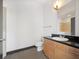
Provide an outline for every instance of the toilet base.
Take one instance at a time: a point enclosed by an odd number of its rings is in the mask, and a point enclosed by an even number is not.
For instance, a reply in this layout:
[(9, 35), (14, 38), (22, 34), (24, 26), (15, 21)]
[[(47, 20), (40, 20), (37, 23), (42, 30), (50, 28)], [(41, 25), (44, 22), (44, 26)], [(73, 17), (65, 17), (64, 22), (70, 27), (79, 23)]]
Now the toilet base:
[(37, 52), (39, 52), (43, 50), (43, 48), (41, 47), (37, 47)]

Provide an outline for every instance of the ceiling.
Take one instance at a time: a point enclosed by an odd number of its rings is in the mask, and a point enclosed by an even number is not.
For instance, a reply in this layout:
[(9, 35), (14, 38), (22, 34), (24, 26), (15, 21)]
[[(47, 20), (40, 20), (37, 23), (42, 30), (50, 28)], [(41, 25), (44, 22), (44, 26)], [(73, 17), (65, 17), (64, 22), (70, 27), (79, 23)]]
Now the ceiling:
[(61, 5), (65, 5), (71, 1), (73, 0), (58, 0), (63, 4)]
[[(4, 2), (9, 1), (7, 2), (12, 1), (15, 3), (15, 2), (22, 3), (23, 2), (24, 3), (31, 2), (29, 3), (33, 2), (41, 4), (45, 4), (49, 3), (54, 4), (57, 0), (3, 0)], [(62, 2), (62, 5), (64, 5), (71, 1), (72, 0), (60, 0), (58, 1)]]

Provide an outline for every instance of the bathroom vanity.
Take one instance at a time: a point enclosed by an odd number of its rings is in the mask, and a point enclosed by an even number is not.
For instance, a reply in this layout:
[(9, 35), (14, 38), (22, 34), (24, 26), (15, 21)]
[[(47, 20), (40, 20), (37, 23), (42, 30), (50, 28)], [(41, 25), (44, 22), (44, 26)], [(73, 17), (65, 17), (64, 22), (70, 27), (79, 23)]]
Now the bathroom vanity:
[(44, 41), (43, 48), (44, 46), (43, 50), (44, 54), (49, 58), (47, 59), (79, 59), (79, 46), (78, 42), (72, 41), (71, 40), (67, 41), (63, 42), (65, 41), (59, 41), (51, 39), (51, 37), (44, 37)]

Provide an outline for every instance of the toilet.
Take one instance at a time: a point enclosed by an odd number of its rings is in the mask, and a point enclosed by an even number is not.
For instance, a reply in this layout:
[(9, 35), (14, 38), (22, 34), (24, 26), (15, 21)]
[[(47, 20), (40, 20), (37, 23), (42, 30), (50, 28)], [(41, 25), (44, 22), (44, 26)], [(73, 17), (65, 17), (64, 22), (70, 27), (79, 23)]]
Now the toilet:
[(37, 41), (35, 45), (36, 47), (38, 52), (42, 51), (43, 47), (42, 48), (43, 42), (42, 41), (38, 41), (38, 43)]

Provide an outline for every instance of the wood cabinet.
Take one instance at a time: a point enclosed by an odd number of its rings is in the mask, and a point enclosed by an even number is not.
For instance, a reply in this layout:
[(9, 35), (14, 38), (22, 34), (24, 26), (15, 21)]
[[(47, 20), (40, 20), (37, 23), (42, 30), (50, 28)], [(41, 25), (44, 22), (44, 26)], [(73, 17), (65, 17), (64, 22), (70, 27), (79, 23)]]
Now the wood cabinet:
[(60, 43), (54, 42), (56, 43), (55, 52), (55, 57), (54, 55), (55, 59), (67, 59), (65, 55), (66, 55), (66, 49), (65, 45), (64, 45)]
[(43, 50), (46, 56), (50, 59), (54, 59), (55, 51), (55, 43), (54, 42), (49, 40), (45, 40), (44, 45), (44, 49)]
[(46, 56), (50, 59), (79, 59), (79, 49), (73, 47), (63, 44), (53, 41), (46, 39), (45, 40), (44, 45), (44, 49), (43, 50)]
[(68, 46), (65, 47), (67, 48), (66, 53), (67, 59), (79, 59), (79, 49)]

